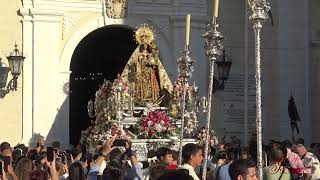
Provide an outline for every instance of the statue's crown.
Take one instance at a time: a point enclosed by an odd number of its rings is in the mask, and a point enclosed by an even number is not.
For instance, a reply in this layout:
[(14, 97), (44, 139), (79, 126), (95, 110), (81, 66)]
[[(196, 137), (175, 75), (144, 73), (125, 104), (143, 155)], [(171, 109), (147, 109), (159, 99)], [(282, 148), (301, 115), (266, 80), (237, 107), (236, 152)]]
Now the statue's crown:
[(138, 26), (136, 31), (135, 33), (135, 37), (136, 41), (140, 44), (144, 44), (145, 43), (150, 45), (152, 41), (153, 42), (154, 41), (154, 37), (153, 28), (147, 24), (143, 24), (139, 26)]

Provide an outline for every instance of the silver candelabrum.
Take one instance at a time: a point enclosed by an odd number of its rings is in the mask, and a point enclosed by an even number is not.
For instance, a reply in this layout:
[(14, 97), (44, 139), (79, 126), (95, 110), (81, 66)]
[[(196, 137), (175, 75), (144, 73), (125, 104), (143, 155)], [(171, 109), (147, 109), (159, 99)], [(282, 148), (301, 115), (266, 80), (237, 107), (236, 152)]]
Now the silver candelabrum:
[(178, 69), (179, 77), (182, 81), (182, 86), (183, 90), (182, 94), (181, 113), (181, 125), (180, 140), (179, 151), (180, 149), (179, 156), (179, 163), (181, 166), (182, 162), (182, 149), (184, 133), (184, 124), (186, 112), (185, 113), (186, 103), (186, 84), (188, 83), (188, 79), (192, 76), (193, 69), (192, 65), (194, 61), (189, 55), (190, 55), (189, 47), (188, 44), (183, 52), (182, 50), (182, 55), (177, 61), (178, 65)]
[(206, 134), (205, 149), (202, 178), (204, 180), (206, 179), (207, 169), (209, 146), (210, 131), (211, 111), (212, 98), (213, 94), (214, 69), (214, 64), (218, 57), (222, 54), (223, 50), (223, 41), (224, 37), (222, 35), (218, 30), (219, 26), (217, 22), (217, 18), (213, 16), (213, 20), (212, 23), (208, 24), (207, 28), (208, 28), (207, 32), (202, 36), (205, 40), (205, 47), (204, 45), (206, 55), (207, 55), (209, 62), (210, 71), (209, 72), (209, 79), (208, 94), (207, 113), (207, 117), (206, 122), (207, 120), (206, 129)]
[[(123, 128), (123, 121), (125, 113), (124, 114), (124, 109), (128, 108), (127, 109), (129, 110), (128, 103), (125, 101), (129, 99), (125, 99), (124, 96), (124, 89), (123, 85), (119, 79), (116, 79), (115, 82), (115, 93), (114, 97), (115, 103), (113, 108), (115, 108), (115, 120), (113, 120), (113, 123), (117, 125), (119, 127), (119, 131), (121, 131), (122, 138), (123, 137), (125, 137), (127, 135)], [(127, 105), (127, 107), (123, 107), (125, 106), (123, 105)]]
[(264, 0), (248, 0), (248, 4), (251, 12), (252, 13), (249, 17), (249, 21), (253, 24), (253, 27), (255, 35), (255, 54), (256, 76), (255, 74), (256, 82), (256, 123), (257, 145), (257, 163), (259, 179), (263, 179), (262, 166), (262, 131), (262, 124), (261, 101), (261, 65), (260, 38), (260, 34), (262, 27), (263, 23), (268, 19), (268, 12), (270, 11), (270, 7), (269, 3)]

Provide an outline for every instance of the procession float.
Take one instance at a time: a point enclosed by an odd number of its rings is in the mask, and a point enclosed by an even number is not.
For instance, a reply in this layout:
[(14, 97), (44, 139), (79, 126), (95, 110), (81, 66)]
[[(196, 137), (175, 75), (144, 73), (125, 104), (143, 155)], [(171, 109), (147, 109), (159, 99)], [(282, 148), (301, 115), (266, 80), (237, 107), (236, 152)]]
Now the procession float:
[[(200, 97), (198, 93), (199, 89), (195, 83), (189, 84), (188, 80), (191, 76), (193, 69), (192, 65), (193, 61), (189, 56), (188, 50), (184, 52), (181, 58), (178, 59), (178, 78), (172, 83), (159, 57), (159, 50), (156, 44), (153, 28), (145, 24), (139, 26), (135, 33), (135, 39), (138, 44), (138, 46), (132, 54), (123, 71), (113, 82), (105, 80), (95, 94), (95, 100), (88, 101), (88, 113), (91, 118), (95, 117), (95, 120), (90, 127), (82, 132), (81, 139), (82, 143), (87, 145), (92, 150), (97, 144), (101, 144), (116, 134), (123, 139), (131, 139), (132, 143), (132, 147), (137, 153), (139, 160), (146, 160), (148, 151), (152, 149), (156, 150), (159, 147), (169, 147), (178, 151), (185, 143), (200, 143), (205, 145), (206, 133), (204, 128), (200, 128), (198, 124), (199, 116), (207, 111), (207, 101), (205, 97)], [(217, 140), (213, 130), (209, 139), (210, 144), (216, 144)]]

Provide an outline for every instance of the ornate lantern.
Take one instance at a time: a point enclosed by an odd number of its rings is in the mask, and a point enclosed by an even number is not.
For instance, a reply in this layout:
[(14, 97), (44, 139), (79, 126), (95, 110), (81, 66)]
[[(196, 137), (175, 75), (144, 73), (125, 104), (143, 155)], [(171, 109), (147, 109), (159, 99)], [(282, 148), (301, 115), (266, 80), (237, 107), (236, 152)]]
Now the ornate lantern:
[(220, 83), (221, 82), (217, 83), (220, 85), (216, 86), (216, 89), (220, 89), (223, 90), (224, 88), (224, 80), (225, 82), (228, 78), (232, 63), (232, 59), (228, 56), (226, 54), (224, 49), (223, 52), (222, 57), (220, 61), (216, 61), (216, 62), (218, 69), (218, 76), (220, 81), (223, 81)]
[[(0, 97), (2, 98), (11, 91), (16, 91), (17, 89), (17, 81), (18, 77), (21, 73), (23, 65), (23, 62), (25, 58), (22, 54), (17, 48), (17, 46), (15, 43), (15, 48), (13, 52), (11, 52), (9, 56), (7, 56), (10, 68), (8, 67), (3, 66), (3, 63), (1, 63), (1, 57), (0, 60)], [(10, 80), (8, 84), (5, 82), (7, 82), (8, 74), (9, 71), (11, 71), (12, 76), (13, 76), (11, 80)], [(6, 85), (6, 83), (7, 84), (7, 88)]]

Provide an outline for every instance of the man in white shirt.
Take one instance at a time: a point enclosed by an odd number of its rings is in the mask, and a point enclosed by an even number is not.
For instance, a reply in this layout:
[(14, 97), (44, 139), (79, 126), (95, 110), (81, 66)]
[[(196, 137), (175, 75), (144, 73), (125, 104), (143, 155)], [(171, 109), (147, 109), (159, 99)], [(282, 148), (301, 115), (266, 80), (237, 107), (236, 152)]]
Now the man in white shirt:
[(195, 170), (197, 167), (202, 165), (203, 158), (202, 151), (201, 147), (199, 145), (191, 143), (189, 143), (184, 146), (182, 150), (183, 163), (185, 163), (179, 168), (181, 169), (185, 169), (189, 171), (189, 175), (195, 180), (200, 180), (195, 171)]
[(312, 153), (307, 151), (305, 147), (301, 144), (299, 144), (295, 146), (296, 153), (301, 157), (303, 164), (305, 168), (306, 179), (317, 180), (315, 179), (320, 179), (320, 163), (317, 157)]

